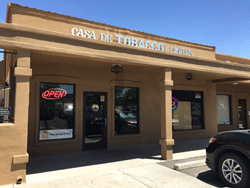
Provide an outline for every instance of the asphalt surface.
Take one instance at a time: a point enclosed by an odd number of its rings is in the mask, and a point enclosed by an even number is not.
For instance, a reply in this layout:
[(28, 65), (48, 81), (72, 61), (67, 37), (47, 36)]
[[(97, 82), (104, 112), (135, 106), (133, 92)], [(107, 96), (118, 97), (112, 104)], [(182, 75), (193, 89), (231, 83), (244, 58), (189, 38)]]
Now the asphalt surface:
[(213, 185), (219, 187), (226, 187), (224, 183), (223, 183), (219, 177), (219, 175), (207, 167), (205, 166), (201, 167), (191, 168), (186, 170), (182, 170), (179, 172), (182, 172), (186, 174), (191, 176), (196, 177), (200, 180), (211, 185)]
[[(219, 188), (223, 188), (227, 186), (220, 180), (219, 175), (206, 166), (202, 166), (200, 167), (195, 167), (182, 170), (178, 171), (183, 173), (196, 178), (204, 182)], [(174, 169), (174, 165), (176, 164), (189, 162), (192, 161), (205, 160), (205, 156), (200, 156), (202, 157), (196, 157), (187, 159), (170, 161), (159, 162), (158, 164), (169, 168)]]

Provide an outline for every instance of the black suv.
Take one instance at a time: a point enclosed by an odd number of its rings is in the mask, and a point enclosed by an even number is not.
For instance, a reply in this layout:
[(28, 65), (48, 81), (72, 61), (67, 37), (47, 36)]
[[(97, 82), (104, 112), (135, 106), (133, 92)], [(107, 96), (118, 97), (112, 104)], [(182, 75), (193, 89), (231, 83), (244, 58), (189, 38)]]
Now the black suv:
[(219, 133), (210, 139), (209, 143), (206, 149), (206, 163), (208, 167), (219, 173), (220, 178), (222, 179), (224, 183), (231, 187), (243, 188), (244, 187), (250, 187), (250, 130), (236, 130), (234, 131), (228, 131)]

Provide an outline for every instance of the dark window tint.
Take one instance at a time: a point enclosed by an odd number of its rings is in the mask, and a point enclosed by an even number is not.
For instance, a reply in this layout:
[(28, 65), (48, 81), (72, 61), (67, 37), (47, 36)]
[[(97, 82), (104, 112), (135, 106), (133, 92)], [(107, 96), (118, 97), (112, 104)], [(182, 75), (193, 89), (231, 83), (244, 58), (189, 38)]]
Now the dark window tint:
[(173, 130), (190, 130), (195, 129), (195, 130), (204, 128), (203, 124), (203, 92), (201, 91), (191, 91), (173, 90), (172, 93), (172, 122)]
[(69, 139), (74, 137), (75, 118), (75, 86), (72, 84), (48, 83), (40, 83), (40, 107), (39, 136), (39, 140), (46, 140), (65, 139)]
[(139, 132), (139, 110), (138, 106), (139, 102), (139, 89), (134, 87), (115, 87), (115, 131), (116, 135), (133, 134), (138, 134)]

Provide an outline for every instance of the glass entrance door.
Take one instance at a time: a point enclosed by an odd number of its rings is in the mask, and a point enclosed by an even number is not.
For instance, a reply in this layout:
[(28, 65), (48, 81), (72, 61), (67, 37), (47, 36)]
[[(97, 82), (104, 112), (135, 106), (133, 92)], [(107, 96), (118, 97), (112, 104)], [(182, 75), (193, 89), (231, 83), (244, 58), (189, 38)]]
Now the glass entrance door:
[(238, 99), (238, 115), (239, 129), (247, 129), (247, 120), (246, 116), (247, 118), (246, 113), (246, 99)]
[(107, 97), (107, 93), (101, 92), (84, 92), (84, 113), (83, 118), (84, 116), (84, 121), (83, 146), (83, 150), (90, 150), (107, 148)]

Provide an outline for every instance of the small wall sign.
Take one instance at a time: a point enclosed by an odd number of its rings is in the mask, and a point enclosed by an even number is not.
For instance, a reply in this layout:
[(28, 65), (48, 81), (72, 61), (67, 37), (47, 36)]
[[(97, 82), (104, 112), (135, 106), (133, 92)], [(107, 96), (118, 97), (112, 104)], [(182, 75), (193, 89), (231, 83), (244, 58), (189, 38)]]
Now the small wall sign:
[(9, 107), (0, 107), (0, 116), (10, 116), (11, 114), (11, 108)]
[(73, 138), (73, 129), (59, 129), (57, 130), (40, 130), (40, 136), (39, 140), (45, 140), (62, 139), (66, 139)]

